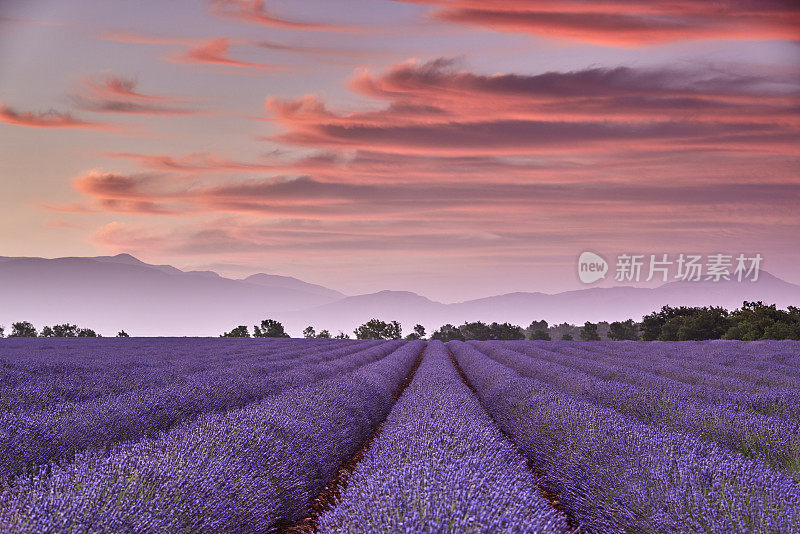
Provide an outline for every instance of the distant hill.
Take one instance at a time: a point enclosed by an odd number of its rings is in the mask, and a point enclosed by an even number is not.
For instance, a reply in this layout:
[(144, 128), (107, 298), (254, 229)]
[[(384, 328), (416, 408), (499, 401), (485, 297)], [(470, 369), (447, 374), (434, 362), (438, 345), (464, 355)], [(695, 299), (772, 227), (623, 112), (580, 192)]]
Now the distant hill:
[(267, 286), (225, 278), (211, 272), (185, 272), (170, 266), (146, 264), (127, 254), (109, 257), (44, 259), (40, 258), (0, 258), (0, 323), (8, 328), (12, 321), (27, 320), (39, 326), (67, 321), (94, 328), (106, 335), (112, 335), (122, 328), (134, 335), (217, 335), (239, 324), (252, 324), (277, 312), (319, 306), (340, 298), (337, 291), (327, 295), (321, 286), (307, 285), (313, 290), (303, 291), (304, 282), (295, 279), (294, 287)]
[(344, 294), (338, 291), (327, 288), (320, 285), (311, 284), (292, 277), (283, 276), (260, 273), (249, 276), (241, 281), (258, 285), (263, 287), (293, 289), (334, 299), (339, 299), (346, 298)]
[(418, 322), (430, 331), (446, 323), (459, 324), (465, 321), (508, 321), (526, 327), (532, 320), (545, 319), (550, 323), (637, 319), (665, 305), (719, 305), (731, 309), (739, 307), (744, 300), (760, 300), (783, 307), (800, 304), (800, 286), (788, 283), (762, 271), (758, 282), (673, 282), (654, 288), (618, 287), (594, 287), (558, 293), (518, 292), (450, 304), (440, 303), (411, 292), (385, 291), (355, 296), (347, 296), (335, 290), (286, 276), (259, 273), (239, 281), (223, 277), (212, 271), (183, 271), (168, 265), (149, 265), (128, 254), (90, 258), (0, 258), (0, 324), (9, 327), (12, 321), (27, 320), (38, 326), (68, 321), (96, 329), (106, 335), (113, 335), (121, 328), (134, 335), (217, 335), (239, 324), (251, 326), (267, 316), (281, 320), (291, 334), (298, 336), (305, 326), (351, 333), (355, 327), (373, 317), (401, 322), (406, 333)]

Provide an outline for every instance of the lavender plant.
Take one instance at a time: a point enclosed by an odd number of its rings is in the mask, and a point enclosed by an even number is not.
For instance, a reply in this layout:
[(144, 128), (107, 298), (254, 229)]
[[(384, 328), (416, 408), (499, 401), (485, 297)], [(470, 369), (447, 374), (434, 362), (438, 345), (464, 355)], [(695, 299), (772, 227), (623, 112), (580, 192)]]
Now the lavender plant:
[(486, 532), (569, 532), (565, 517), (551, 506), (538, 487), (538, 480), (526, 467), (525, 462), (495, 425), (459, 375), (443, 343), (435, 341), (428, 344), (423, 360), (413, 380), (391, 412), (382, 430), (354, 471), (340, 503), (321, 517), (319, 533), (404, 532), (435, 533)]
[(451, 341), (450, 346), (463, 369), (476, 388), (483, 404), (503, 430), (507, 432), (536, 467), (546, 474), (545, 483), (561, 499), (587, 532), (730, 532), (734, 533), (769, 532), (792, 532), (800, 522), (800, 484), (780, 470), (688, 435), (631, 421), (618, 413), (574, 398), (538, 380), (525, 378), (467, 344)]
[(400, 343), (399, 348), (385, 357), (348, 374), (290, 390), (247, 407), (223, 413), (205, 414), (194, 421), (184, 423), (158, 438), (115, 446), (110, 454), (81, 453), (72, 464), (53, 468), (52, 473), (25, 479), (0, 493), (0, 531), (19, 533), (93, 533), (126, 532), (170, 533), (270, 532), (281, 524), (299, 517), (345, 459), (349, 457), (390, 411), (394, 395), (419, 354), (425, 342)]

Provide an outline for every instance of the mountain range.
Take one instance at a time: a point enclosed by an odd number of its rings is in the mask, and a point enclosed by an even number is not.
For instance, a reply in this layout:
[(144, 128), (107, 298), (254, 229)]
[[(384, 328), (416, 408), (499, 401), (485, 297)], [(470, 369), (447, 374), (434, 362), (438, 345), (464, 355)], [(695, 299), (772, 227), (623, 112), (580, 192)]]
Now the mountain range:
[(352, 296), (291, 277), (260, 273), (239, 280), (223, 277), (212, 271), (183, 271), (172, 266), (147, 264), (128, 254), (112, 256), (54, 258), (0, 257), (0, 324), (8, 328), (13, 321), (27, 320), (38, 326), (68, 322), (92, 328), (105, 335), (114, 335), (120, 329), (137, 336), (215, 336), (240, 324), (251, 326), (266, 318), (279, 319), (293, 336), (299, 336), (305, 326), (351, 333), (354, 328), (373, 317), (400, 321), (406, 333), (418, 322), (430, 331), (446, 323), (459, 324), (465, 321), (506, 321), (525, 326), (533, 320), (545, 319), (550, 323), (637, 319), (666, 304), (696, 306), (717, 305), (732, 309), (740, 306), (744, 300), (760, 300), (783, 307), (800, 304), (800, 287), (761, 271), (757, 282), (672, 282), (653, 288), (624, 286), (612, 287), (594, 287), (552, 294), (536, 292), (518, 292), (447, 304), (434, 301), (412, 292), (388, 291)]

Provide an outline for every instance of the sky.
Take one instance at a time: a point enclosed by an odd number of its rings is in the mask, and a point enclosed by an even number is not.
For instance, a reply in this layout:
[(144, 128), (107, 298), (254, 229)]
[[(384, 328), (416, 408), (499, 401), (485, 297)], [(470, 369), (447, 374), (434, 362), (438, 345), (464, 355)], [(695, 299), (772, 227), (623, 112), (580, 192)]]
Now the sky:
[(800, 284), (800, 4), (782, 0), (650, 0), (479, 0), (176, 0), (169, 2), (150, 0), (0, 0), (0, 255), (54, 257), (130, 253), (149, 263), (168, 263), (184, 269), (211, 269), (236, 279), (259, 271), (292, 276), (354, 294), (386, 289), (411, 290), (446, 303), (513, 291), (554, 292), (582, 288), (574, 267), (579, 253), (591, 250), (611, 259), (621, 254), (761, 254), (762, 268), (788, 281)]

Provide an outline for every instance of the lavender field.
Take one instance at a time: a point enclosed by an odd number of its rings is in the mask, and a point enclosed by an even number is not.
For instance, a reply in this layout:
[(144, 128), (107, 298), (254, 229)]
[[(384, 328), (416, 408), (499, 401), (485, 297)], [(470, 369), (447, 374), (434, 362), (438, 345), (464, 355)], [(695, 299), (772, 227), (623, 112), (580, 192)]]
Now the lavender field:
[(800, 341), (623, 342), (435, 341), (149, 338), (0, 338), (0, 533), (151, 533), (376, 532), (800, 533)]

